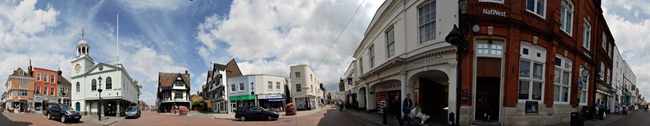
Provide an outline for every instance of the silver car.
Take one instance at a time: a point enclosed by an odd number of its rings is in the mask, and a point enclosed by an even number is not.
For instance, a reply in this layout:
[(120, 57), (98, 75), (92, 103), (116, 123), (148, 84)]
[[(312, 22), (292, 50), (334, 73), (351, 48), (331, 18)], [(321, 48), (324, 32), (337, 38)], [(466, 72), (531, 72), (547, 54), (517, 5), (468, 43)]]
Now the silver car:
[(126, 109), (125, 114), (126, 112), (126, 117), (124, 118), (139, 118), (141, 115), (141, 111), (139, 107), (140, 106), (130, 106)]

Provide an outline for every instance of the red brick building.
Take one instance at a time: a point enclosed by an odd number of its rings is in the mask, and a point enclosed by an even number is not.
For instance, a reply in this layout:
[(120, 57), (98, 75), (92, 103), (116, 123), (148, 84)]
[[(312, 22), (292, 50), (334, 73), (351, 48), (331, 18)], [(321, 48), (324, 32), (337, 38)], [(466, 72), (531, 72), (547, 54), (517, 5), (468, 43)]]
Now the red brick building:
[(570, 112), (582, 111), (582, 106), (591, 106), (598, 100), (605, 101), (609, 109), (613, 107), (611, 80), (612, 57), (614, 41), (602, 15), (600, 0), (557, 0), (553, 1), (541, 0), (468, 0), (468, 8), (464, 16), (461, 20), (461, 27), (466, 33), (465, 39), (469, 40), (468, 49), (462, 56), (462, 73), (461, 97), (469, 99), (461, 101), (460, 119), (462, 125), (479, 124), (524, 125), (550, 125), (570, 122)]
[(57, 84), (59, 77), (58, 73), (57, 71), (40, 68), (32, 68), (31, 63), (30, 63), (29, 67), (31, 75), (33, 75), (34, 79), (34, 106), (36, 110), (36, 111), (40, 111), (47, 107), (48, 104), (53, 104), (58, 103), (57, 90), (58, 89)]

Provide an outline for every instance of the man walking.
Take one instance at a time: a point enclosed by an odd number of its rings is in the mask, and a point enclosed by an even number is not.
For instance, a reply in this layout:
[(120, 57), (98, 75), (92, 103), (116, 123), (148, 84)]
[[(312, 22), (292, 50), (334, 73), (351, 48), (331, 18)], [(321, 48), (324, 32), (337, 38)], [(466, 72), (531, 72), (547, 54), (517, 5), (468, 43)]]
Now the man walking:
[(395, 96), (394, 99), (390, 105), (390, 112), (393, 116), (398, 122), (400, 126), (403, 124), (400, 117), (400, 103), (401, 105), (399, 98), (399, 96)]
[(340, 111), (342, 111), (343, 107), (343, 105), (342, 101), (338, 101), (338, 106)]
[(602, 100), (599, 106), (599, 114), (600, 120), (603, 120), (605, 115), (606, 107), (606, 106)]
[(402, 110), (404, 114), (402, 121), (405, 121), (407, 124), (407, 126), (410, 126), (410, 119), (409, 114), (411, 110), (412, 104), (412, 102), (410, 98), (410, 94), (407, 94), (407, 95), (403, 102), (403, 108)]

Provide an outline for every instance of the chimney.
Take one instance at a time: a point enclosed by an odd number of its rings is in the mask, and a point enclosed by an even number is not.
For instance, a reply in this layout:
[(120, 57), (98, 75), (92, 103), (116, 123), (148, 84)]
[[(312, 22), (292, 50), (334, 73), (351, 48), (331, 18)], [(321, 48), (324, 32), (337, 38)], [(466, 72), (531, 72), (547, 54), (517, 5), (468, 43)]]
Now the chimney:
[(61, 76), (62, 74), (62, 70), (61, 72), (60, 68), (58, 68), (57, 71), (58, 74), (56, 75)]
[(27, 70), (30, 75), (33, 76), (33, 71), (31, 57), (29, 60), (29, 65), (27, 69), (29, 70)]
[(185, 74), (189, 79), (190, 77), (189, 73), (188, 75), (188, 70), (185, 70)]

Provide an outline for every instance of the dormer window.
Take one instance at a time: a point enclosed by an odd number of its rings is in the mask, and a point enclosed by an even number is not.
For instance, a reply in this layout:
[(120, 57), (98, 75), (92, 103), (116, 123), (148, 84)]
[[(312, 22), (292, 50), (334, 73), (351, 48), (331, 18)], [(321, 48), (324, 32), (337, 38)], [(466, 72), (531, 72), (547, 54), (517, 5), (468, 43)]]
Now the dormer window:
[(177, 80), (180, 80), (178, 81), (182, 80), (181, 77), (177, 77)]

